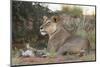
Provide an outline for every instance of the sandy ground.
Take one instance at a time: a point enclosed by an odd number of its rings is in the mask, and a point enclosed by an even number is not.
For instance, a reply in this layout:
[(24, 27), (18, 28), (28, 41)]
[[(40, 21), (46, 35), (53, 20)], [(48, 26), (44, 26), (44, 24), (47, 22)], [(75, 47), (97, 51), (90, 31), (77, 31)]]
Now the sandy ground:
[(93, 51), (91, 52), (89, 52), (91, 53), (85, 56), (80, 57), (72, 55), (63, 56), (51, 57), (44, 57), (46, 58), (40, 57), (34, 57), (36, 56), (28, 57), (13, 57), (12, 60), (12, 65), (21, 65), (34, 64), (40, 64), (53, 63), (58, 63), (67, 62), (65, 63), (70, 62), (84, 61), (95, 61), (96, 60), (95, 56), (95, 52)]

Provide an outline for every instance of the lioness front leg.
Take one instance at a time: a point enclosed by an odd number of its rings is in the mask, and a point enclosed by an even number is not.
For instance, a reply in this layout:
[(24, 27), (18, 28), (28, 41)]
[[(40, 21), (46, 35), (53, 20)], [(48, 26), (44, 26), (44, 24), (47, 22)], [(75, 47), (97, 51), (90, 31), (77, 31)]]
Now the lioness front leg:
[(56, 56), (63, 55), (64, 55), (68, 53), (67, 51), (68, 50), (64, 48), (66, 47), (62, 46), (63, 47), (59, 48), (56, 54), (58, 55)]

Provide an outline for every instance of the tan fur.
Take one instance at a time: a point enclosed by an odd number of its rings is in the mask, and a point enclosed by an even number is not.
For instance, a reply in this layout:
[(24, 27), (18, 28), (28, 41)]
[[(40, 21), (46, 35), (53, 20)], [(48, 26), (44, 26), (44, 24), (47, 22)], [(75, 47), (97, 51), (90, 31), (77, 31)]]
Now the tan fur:
[(48, 19), (45, 15), (44, 21), (45, 20), (43, 24), (42, 26), (41, 24), (40, 31), (41, 33), (44, 32), (49, 35), (48, 47), (47, 48), (49, 52), (54, 51), (58, 54), (56, 55), (61, 55), (65, 52), (71, 53), (75, 53), (79, 54), (84, 53), (87, 48), (88, 50), (89, 42), (86, 38), (83, 38), (79, 36), (75, 36), (71, 35), (65, 28), (64, 29), (63, 22), (61, 22), (61, 18), (58, 16), (54, 16)]

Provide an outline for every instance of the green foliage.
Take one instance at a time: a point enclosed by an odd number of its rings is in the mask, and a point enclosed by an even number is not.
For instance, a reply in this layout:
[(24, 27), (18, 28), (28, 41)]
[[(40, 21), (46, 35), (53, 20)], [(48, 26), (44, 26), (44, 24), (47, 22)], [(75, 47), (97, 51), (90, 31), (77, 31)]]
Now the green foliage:
[(74, 17), (78, 17), (82, 15), (82, 9), (79, 7), (73, 7), (67, 6), (63, 6), (61, 12), (63, 12)]
[(73, 7), (72, 12), (71, 12), (73, 16), (81, 16), (82, 14), (82, 9), (78, 7)]
[(49, 53), (49, 57), (56, 57), (57, 55), (54, 48), (53, 47)]
[(79, 36), (86, 37), (87, 36), (87, 32), (84, 30), (80, 30), (76, 32), (76, 35), (81, 35)]
[(67, 6), (63, 6), (62, 8), (62, 12), (69, 14), (70, 14), (70, 13), (72, 9), (71, 8)]
[[(33, 43), (41, 45), (41, 43), (44, 44), (43, 47), (45, 45), (44, 42), (40, 41), (45, 39), (44, 38), (44, 37), (41, 36), (40, 33), (39, 29), (41, 24), (42, 24), (43, 21), (42, 18), (44, 15), (48, 15), (48, 16), (52, 14), (53, 13), (49, 11), (51, 10), (47, 7), (42, 6), (41, 3), (34, 2), (34, 6), (32, 3), (33, 2), (29, 2), (17, 1), (13, 1), (12, 4), (12, 38), (14, 39), (12, 39), (14, 43), (17, 39), (18, 40), (23, 39), (25, 43), (25, 41), (27, 41), (31, 43)], [(37, 41), (38, 39), (39, 41), (40, 42)]]
[(96, 43), (95, 45), (96, 41), (96, 35), (95, 37), (96, 33), (94, 29), (93, 31), (89, 31), (88, 34), (88, 38), (90, 42), (92, 50), (93, 49), (97, 48), (96, 47)]

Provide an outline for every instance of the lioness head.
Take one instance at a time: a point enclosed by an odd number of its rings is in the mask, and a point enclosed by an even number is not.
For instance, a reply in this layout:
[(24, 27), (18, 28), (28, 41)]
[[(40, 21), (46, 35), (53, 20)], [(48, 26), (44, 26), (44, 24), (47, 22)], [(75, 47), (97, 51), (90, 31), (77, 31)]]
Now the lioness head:
[(59, 20), (59, 17), (57, 16), (53, 16), (50, 18), (49, 18), (45, 16), (42, 18), (44, 19), (43, 23), (40, 27), (40, 31), (42, 35), (46, 35), (46, 34), (50, 35), (54, 33), (55, 32), (57, 28), (57, 24)]

